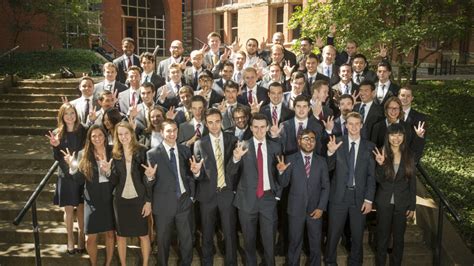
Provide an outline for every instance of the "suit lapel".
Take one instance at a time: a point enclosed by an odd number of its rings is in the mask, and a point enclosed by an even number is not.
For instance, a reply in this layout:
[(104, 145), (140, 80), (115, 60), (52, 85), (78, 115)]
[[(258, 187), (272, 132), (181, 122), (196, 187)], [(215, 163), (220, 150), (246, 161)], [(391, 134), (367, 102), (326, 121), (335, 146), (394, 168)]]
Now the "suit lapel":
[(163, 162), (163, 163), (174, 176), (174, 172), (172, 168), (171, 167), (170, 163), (170, 159), (166, 150), (166, 149), (163, 144), (160, 144), (159, 148), (158, 146), (158, 161), (156, 162)]

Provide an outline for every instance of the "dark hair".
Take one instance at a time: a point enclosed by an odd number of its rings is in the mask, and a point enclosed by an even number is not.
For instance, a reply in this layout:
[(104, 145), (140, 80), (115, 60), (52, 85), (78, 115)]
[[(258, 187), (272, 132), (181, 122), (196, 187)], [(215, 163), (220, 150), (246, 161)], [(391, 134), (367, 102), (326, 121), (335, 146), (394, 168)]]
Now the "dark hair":
[(305, 95), (301, 94), (297, 96), (296, 96), (294, 100), (293, 101), (293, 107), (295, 107), (297, 103), (303, 101), (307, 103), (309, 107), (310, 105), (310, 99)]
[(283, 91), (283, 85), (280, 83), (276, 81), (273, 82), (271, 82), (268, 86), (268, 92), (270, 92), (271, 88), (276, 87), (282, 88)]
[(133, 44), (135, 47), (135, 42), (133, 38), (128, 37), (124, 37), (126, 38), (123, 38), (121, 43), (124, 44), (125, 42), (129, 42)]
[(155, 57), (152, 53), (148, 52), (145, 52), (141, 54), (139, 58), (141, 60), (139, 60), (141, 63), (144, 58), (153, 62), (155, 62)]
[(208, 116), (212, 115), (216, 115), (217, 113), (222, 120), (222, 113), (216, 108), (208, 108), (210, 109), (206, 110), (205, 115), (205, 120), (206, 120)]
[[(108, 143), (106, 130), (101, 126), (94, 124), (88, 129), (84, 148), (82, 152), (82, 156), (78, 166), (80, 172), (84, 175), (86, 180), (91, 182), (93, 175), (93, 165), (97, 162), (94, 154), (94, 146), (91, 140), (92, 132), (97, 129), (101, 131), (104, 137), (104, 146), (107, 150)], [(104, 158), (107, 160), (110, 158)]]
[(145, 82), (143, 83), (142, 83), (140, 87), (148, 88), (152, 88), (152, 91), (155, 92), (156, 92), (156, 89), (153, 83), (149, 82)]
[(313, 53), (309, 53), (307, 56), (307, 59), (306, 60), (310, 59), (311, 58), (312, 58), (318, 61), (319, 62), (320, 61), (318, 57)]
[(386, 133), (385, 138), (384, 145), (383, 149), (385, 150), (385, 158), (383, 166), (384, 172), (386, 179), (394, 179), (396, 175), (394, 169), (394, 156), (389, 140), (389, 135), (401, 133), (404, 137), (403, 141), (400, 146), (400, 150), (401, 156), (400, 166), (404, 167), (405, 178), (407, 181), (411, 178), (415, 178), (415, 165), (414, 161), (413, 156), (406, 143), (407, 139), (407, 135), (404, 126), (399, 123), (394, 123), (389, 126)]
[(354, 103), (354, 98), (349, 94), (344, 94), (340, 96), (338, 101), (340, 102), (342, 99), (350, 99), (353, 105)]
[(206, 100), (203, 96), (199, 95), (195, 95), (191, 97), (190, 101), (191, 103), (194, 102), (202, 102), (204, 107), (208, 106), (207, 105), (207, 101)]
[(303, 37), (299, 40), (301, 41), (299, 42), (306, 41), (311, 45), (313, 45), (313, 40), (311, 38), (307, 37)]
[(374, 91), (375, 90), (375, 86), (374, 82), (373, 82), (369, 80), (366, 79), (364, 80), (361, 82), (360, 81), (359, 88), (360, 88), (365, 85), (369, 85), (371, 87), (371, 91)]
[(357, 47), (358, 47), (358, 43), (354, 40), (348, 40), (346, 43), (346, 44), (351, 43), (352, 43)]
[(166, 125), (175, 125), (178, 129), (179, 131), (179, 128), (175, 120), (167, 118), (165, 118), (161, 124), (161, 129), (163, 130)]
[(111, 91), (107, 90), (103, 90), (99, 95), (98, 100), (103, 101), (106, 95), (113, 95)]
[(316, 138), (317, 134), (317, 133), (311, 129), (307, 128), (305, 129), (303, 129), (297, 137), (299, 139), (304, 135), (305, 135), (312, 133)]
[(223, 86), (225, 92), (226, 88), (230, 88), (234, 89), (238, 91), (239, 89), (239, 84), (231, 80), (229, 80), (225, 82)]
[(377, 64), (377, 68), (382, 67), (388, 68), (386, 69), (391, 72), (392, 70), (391, 64), (387, 61), (385, 60), (383, 60)]
[(232, 118), (233, 118), (235, 113), (239, 112), (240, 113), (244, 113), (244, 115), (248, 118), (250, 113), (248, 109), (248, 108), (240, 106), (238, 106), (234, 108), (232, 112)]
[(401, 101), (398, 97), (394, 96), (392, 96), (385, 102), (384, 107), (384, 114), (387, 119), (388, 117), (388, 107), (391, 102), (396, 102), (399, 106), (399, 114), (398, 119), (402, 119), (404, 116), (403, 108), (402, 105)]
[(360, 58), (364, 59), (365, 63), (368, 64), (367, 59), (363, 54), (356, 54), (355, 56), (354, 54), (353, 60), (357, 59), (355, 58)]
[(122, 121), (122, 116), (119, 110), (118, 109), (113, 107), (114, 108), (110, 108), (105, 111), (104, 114), (102, 118), (102, 126), (103, 124), (105, 128), (108, 133), (108, 129), (105, 127), (104, 122), (106, 115), (108, 118), (108, 119), (113, 126), (114, 129), (115, 127), (115, 125)]
[(319, 91), (319, 90), (322, 86), (327, 85), (329, 88), (329, 82), (325, 80), (316, 80), (312, 85), (310, 89), (311, 89), (311, 95), (313, 95), (314, 91), (315, 90)]
[(250, 125), (252, 125), (255, 120), (259, 121), (264, 120), (266, 123), (266, 125), (269, 125), (269, 122), (266, 116), (267, 115), (265, 115), (261, 113), (254, 113), (251, 118), (250, 121)]
[(305, 79), (305, 76), (303, 72), (297, 71), (295, 73), (294, 71), (291, 75), (291, 81), (295, 81), (294, 80), (302, 78)]
[(225, 68), (224, 67), (228, 66), (233, 68), (234, 70), (234, 64), (229, 61), (227, 61), (223, 63), (219, 70), (220, 71), (221, 71)]
[(350, 64), (344, 63), (340, 65), (339, 70), (339, 74), (340, 72), (342, 67), (346, 66), (350, 68), (352, 72), (352, 66)]
[(253, 41), (256, 42), (258, 48), (259, 43), (257, 39), (253, 38), (249, 38), (246, 42), (246, 46), (247, 45), (249, 41)]

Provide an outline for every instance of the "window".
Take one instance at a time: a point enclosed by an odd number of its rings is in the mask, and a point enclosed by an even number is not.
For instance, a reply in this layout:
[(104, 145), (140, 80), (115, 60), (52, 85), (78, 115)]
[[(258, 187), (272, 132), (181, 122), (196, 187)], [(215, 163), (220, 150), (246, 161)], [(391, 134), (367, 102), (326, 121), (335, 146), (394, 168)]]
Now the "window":
[(224, 40), (225, 33), (224, 28), (224, 14), (222, 13), (216, 15), (216, 24), (215, 31), (219, 33), (221, 35), (221, 39)]
[(231, 29), (232, 33), (231, 38), (232, 42), (238, 35), (238, 13), (232, 13), (231, 16)]
[[(293, 32), (292, 38), (295, 39), (299, 39), (301, 36), (301, 25), (298, 25), (298, 27), (292, 30)], [(293, 8), (292, 13), (297, 12), (295, 11), (300, 10), (302, 9), (302, 5), (294, 5)]]
[(284, 7), (277, 7), (276, 10), (276, 15), (275, 19), (276, 19), (275, 23), (276, 27), (276, 32), (283, 32), (284, 22)]

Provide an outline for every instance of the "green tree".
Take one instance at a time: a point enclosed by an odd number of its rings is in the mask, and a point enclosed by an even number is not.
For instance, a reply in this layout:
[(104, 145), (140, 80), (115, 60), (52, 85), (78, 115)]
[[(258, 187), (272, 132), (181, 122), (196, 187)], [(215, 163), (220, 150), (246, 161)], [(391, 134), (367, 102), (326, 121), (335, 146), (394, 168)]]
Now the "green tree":
[(337, 30), (336, 46), (343, 47), (347, 40), (355, 40), (359, 45), (359, 50), (372, 58), (379, 50), (379, 45), (386, 45), (395, 62), (400, 66), (405, 66), (406, 57), (426, 41), (438, 41), (438, 48), (422, 58), (415, 64), (411, 66), (411, 70), (416, 69), (428, 56), (451, 46), (452, 41), (466, 33), (466, 29), (470, 29), (469, 13), (472, 5), (470, 1), (444, 0), (440, 1), (432, 0), (365, 0), (349, 1), (341, 0), (325, 1), (309, 0), (307, 6), (294, 13), (289, 24), (290, 28), (301, 27), (301, 35), (314, 38), (326, 35), (330, 25), (336, 25)]
[[(10, 28), (13, 37), (10, 41), (12, 46), (19, 44), (19, 38), (21, 34), (25, 34), (29, 31), (38, 31), (47, 33), (57, 37), (64, 41), (67, 37), (65, 33), (67, 28), (69, 30), (74, 29), (87, 34), (98, 30), (92, 26), (91, 21), (97, 18), (97, 12), (90, 11), (91, 5), (102, 2), (99, 0), (91, 0), (87, 1), (79, 0), (4, 0), (0, 8), (3, 14), (10, 18), (9, 25), (3, 25)], [(46, 22), (43, 24), (38, 24), (42, 20)]]

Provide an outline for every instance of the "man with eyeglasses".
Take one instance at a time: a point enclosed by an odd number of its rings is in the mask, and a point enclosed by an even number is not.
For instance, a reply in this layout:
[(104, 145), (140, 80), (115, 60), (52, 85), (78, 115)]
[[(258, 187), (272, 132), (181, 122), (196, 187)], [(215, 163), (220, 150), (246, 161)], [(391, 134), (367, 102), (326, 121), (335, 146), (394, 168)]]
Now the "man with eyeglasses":
[(252, 136), (252, 133), (250, 129), (248, 124), (250, 113), (249, 109), (245, 107), (241, 107), (237, 106), (233, 111), (232, 114), (234, 126), (225, 131), (229, 133), (230, 133), (237, 137), (239, 141), (245, 140), (249, 140)]
[(212, 107), (214, 104), (219, 103), (225, 98), (212, 89), (214, 80), (211, 71), (207, 70), (203, 70), (199, 75), (198, 81), (200, 89), (200, 90), (196, 91), (194, 95), (200, 95), (204, 97), (206, 99), (207, 103), (207, 108)]

